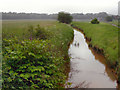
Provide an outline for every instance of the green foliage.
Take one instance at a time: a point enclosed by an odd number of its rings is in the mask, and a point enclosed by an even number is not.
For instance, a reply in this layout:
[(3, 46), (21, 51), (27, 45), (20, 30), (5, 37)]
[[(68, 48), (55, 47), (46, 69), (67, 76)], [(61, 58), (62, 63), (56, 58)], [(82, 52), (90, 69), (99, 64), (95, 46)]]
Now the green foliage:
[(91, 24), (87, 22), (73, 22), (72, 24), (77, 27), (82, 29), (83, 30), (84, 30), (85, 35), (89, 38), (91, 38), (91, 40), (90, 44), (92, 44), (94, 48), (94, 46), (100, 47), (99, 48), (104, 50), (104, 53), (107, 58), (111, 63), (112, 61), (115, 62), (118, 60), (118, 28), (106, 23), (102, 23), (102, 22), (99, 24)]
[(58, 21), (62, 23), (67, 23), (67, 24), (71, 23), (73, 18), (72, 19), (72, 15), (71, 17), (69, 13), (61, 12), (59, 12), (58, 15)]
[(44, 28), (40, 27), (40, 25), (37, 25), (36, 32), (36, 37), (43, 39), (47, 38), (46, 37), (45, 34), (44, 30), (45, 32)]
[[(5, 40), (7, 39), (3, 40), (4, 46), (3, 57), (3, 80), (4, 80), (3, 84), (3, 88), (10, 88), (14, 89), (14, 88), (18, 89), (23, 88), (52, 88), (56, 87), (58, 83), (62, 83), (61, 79), (59, 78), (64, 79), (64, 75), (62, 75), (58, 67), (60, 67), (60, 63), (62, 63), (63, 58), (61, 57), (54, 57), (53, 54), (54, 56), (53, 52), (48, 51), (48, 45), (50, 41), (48, 40), (27, 40), (20, 42), (22, 43), (16, 42), (19, 40)], [(56, 81), (57, 79), (57, 83)]]
[[(45, 24), (43, 26), (42, 22), (40, 25), (42, 26), (36, 25), (38, 26), (29, 25), (29, 28), (28, 25), (24, 31), (26, 31), (25, 35), (29, 35), (30, 36), (25, 38), (23, 37), (20, 38), (18, 33), (22, 31), (18, 29), (19, 30), (15, 32), (15, 38), (9, 36), (9, 38), (6, 36), (4, 36), (3, 41), (3, 63), (2, 61), (3, 69), (3, 76), (2, 74), (3, 80), (3, 89), (8, 89), (6, 88), (15, 89), (28, 89), (51, 88), (56, 88), (63, 87), (63, 85), (65, 82), (65, 80), (66, 76), (64, 72), (65, 68), (65, 63), (69, 61), (69, 58), (64, 58), (68, 56), (68, 45), (73, 38), (73, 31), (71, 27), (64, 24), (55, 22), (52, 24), (54, 22), (48, 22), (45, 27), (46, 28), (43, 28)], [(10, 27), (11, 32), (9, 31), (9, 27), (7, 28), (9, 32), (8, 31), (8, 36), (12, 31), (12, 26), (14, 29), (15, 24), (11, 24), (11, 29)], [(31, 35), (32, 39), (28, 39)], [(5, 35), (6, 33), (2, 34)], [(49, 23), (49, 26), (46, 26), (48, 25)], [(2, 29), (5, 30), (5, 28)], [(44, 35), (46, 35), (45, 36), (41, 36)], [(44, 39), (43, 37), (44, 37), (46, 38)]]
[(112, 16), (108, 16), (104, 19), (107, 19), (105, 20), (109, 22), (113, 21), (113, 20)]
[[(52, 26), (56, 24), (56, 22), (54, 21), (46, 21), (32, 20), (11, 20), (5, 21), (7, 20), (3, 21), (2, 22), (2, 38), (6, 39), (4, 38), (8, 39), (17, 37), (19, 40), (28, 39), (32, 36), (31, 35), (31, 33), (29, 32), (34, 31), (34, 35), (33, 33), (32, 35), (36, 36), (35, 35), (36, 30), (35, 30), (37, 27), (37, 25), (40, 25), (41, 28), (44, 28), (44, 26), (46, 31), (46, 27)], [(46, 32), (44, 33), (47, 34), (46, 36), (50, 33)], [(28, 30), (31, 29), (33, 30)]]
[(99, 20), (98, 22), (97, 18), (94, 19), (90, 22), (93, 24), (99, 24)]
[(113, 20), (110, 22), (109, 23), (115, 26), (116, 26), (120, 27), (119, 26), (118, 20)]
[[(115, 72), (120, 72), (120, 60), (118, 60), (118, 35), (119, 37), (118, 32), (118, 28), (111, 25), (107, 23), (102, 23), (102, 22), (99, 24), (91, 24), (87, 22), (73, 22), (73, 24), (72, 22), (73, 26), (77, 27), (83, 30), (85, 34), (88, 38), (91, 38), (91, 42), (88, 44), (92, 44), (93, 47), (96, 46), (100, 49), (102, 49), (105, 56), (111, 67), (112, 67), (117, 71)], [(119, 69), (116, 69), (117, 68)]]
[[(36, 28), (32, 26), (32, 25), (28, 27), (28, 31), (30, 35), (29, 39), (31, 39), (29, 40), (37, 38), (42, 39), (46, 39), (47, 37), (46, 38), (47, 33), (46, 33), (44, 28), (42, 27), (40, 27), (39, 23)], [(46, 34), (46, 35), (45, 36), (45, 34)]]

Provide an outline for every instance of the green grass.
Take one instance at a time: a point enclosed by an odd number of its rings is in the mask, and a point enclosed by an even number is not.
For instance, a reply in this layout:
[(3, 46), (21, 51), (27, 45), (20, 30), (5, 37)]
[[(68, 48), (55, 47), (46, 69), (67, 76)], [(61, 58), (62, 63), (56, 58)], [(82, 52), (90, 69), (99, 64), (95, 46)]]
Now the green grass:
[[(59, 23), (55, 21), (31, 21), (33, 20), (27, 21), (22, 21), (24, 20), (17, 21), (13, 20), (15, 21), (3, 21), (3, 25), (2, 25), (3, 27), (2, 32), (3, 38), (9, 39), (12, 38), (16, 37), (20, 39), (20, 40), (24, 39), (28, 39), (30, 37), (30, 33), (28, 31), (29, 26), (33, 26), (34, 28), (35, 29), (37, 25), (41, 25), (39, 26), (42, 27), (45, 29), (45, 33), (46, 35), (50, 34), (47, 38), (51, 40), (55, 45), (56, 47), (61, 48), (61, 47), (65, 49), (67, 46), (65, 44), (69, 45), (68, 44), (68, 40), (70, 39), (70, 41), (72, 36), (73, 38), (73, 32), (71, 30), (73, 29), (69, 26), (61, 23)], [(62, 50), (65, 51), (67, 50)]]
[(99, 48), (104, 50), (104, 54), (107, 60), (111, 65), (115, 65), (116, 62), (118, 62), (118, 28), (106, 23), (102, 23), (102, 22), (99, 24), (93, 24), (86, 22), (73, 22), (73, 25), (83, 30), (85, 34), (87, 37), (92, 39), (90, 43), (91, 44), (94, 46), (100, 47)]
[[(69, 62), (68, 51), (68, 46), (71, 41), (72, 41), (73, 37), (73, 28), (65, 24), (59, 23), (55, 21), (24, 21), (20, 20), (22, 21), (3, 21), (3, 70), (3, 79), (4, 81), (3, 88), (9, 88), (16, 89), (14, 88), (21, 89), (25, 89), (25, 87), (30, 88), (53, 88), (62, 87), (65, 82), (66, 74), (65, 67), (66, 69), (65, 63)], [(33, 29), (32, 31), (28, 30), (31, 25)], [(40, 29), (41, 33), (36, 32)], [(36, 38), (36, 34), (40, 34), (40, 37), (38, 35)], [(40, 27), (36, 27), (39, 23)], [(16, 83), (20, 83), (17, 86)], [(41, 37), (45, 38), (44, 39), (40, 38)], [(32, 41), (30, 38), (32, 37)], [(31, 36), (31, 31), (32, 33), (32, 35)]]
[(17, 21), (13, 20), (8, 20), (10, 21), (3, 21), (2, 24), (3, 29), (2, 30), (3, 38), (11, 38), (12, 36), (16, 36), (17, 38), (22, 39), (25, 37), (26, 37), (25, 33), (26, 34), (27, 32), (27, 37), (28, 35), (29, 37), (28, 32), (28, 30), (29, 26), (33, 25), (31, 26), (36, 27), (39, 23), (40, 26), (45, 27), (47, 26), (48, 27), (53, 25), (57, 23), (54, 21), (39, 21), (27, 20), (29, 21), (21, 20), (15, 20)]
[(114, 20), (111, 22), (110, 23), (118, 26), (118, 20)]

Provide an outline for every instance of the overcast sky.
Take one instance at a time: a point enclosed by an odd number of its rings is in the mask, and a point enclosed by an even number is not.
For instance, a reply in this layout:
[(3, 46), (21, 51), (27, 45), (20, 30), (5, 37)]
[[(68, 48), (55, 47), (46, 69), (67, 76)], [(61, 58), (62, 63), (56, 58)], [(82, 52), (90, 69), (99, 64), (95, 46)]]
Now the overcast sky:
[(61, 11), (63, 11), (73, 13), (91, 13), (106, 12), (110, 14), (118, 14), (118, 1), (120, 0), (0, 0), (0, 12), (21, 12), (32, 13), (30, 12), (35, 13), (57, 13)]

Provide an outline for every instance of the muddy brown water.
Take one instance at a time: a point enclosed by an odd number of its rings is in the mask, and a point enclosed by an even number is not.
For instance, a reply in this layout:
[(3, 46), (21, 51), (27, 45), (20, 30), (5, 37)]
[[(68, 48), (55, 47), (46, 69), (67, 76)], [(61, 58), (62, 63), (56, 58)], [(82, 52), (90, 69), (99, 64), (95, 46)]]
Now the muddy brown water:
[[(81, 32), (74, 29), (74, 39), (69, 48), (69, 55), (71, 59), (70, 60), (70, 70), (68, 78), (69, 79), (65, 82), (68, 83), (64, 86), (67, 88), (67, 87), (70, 88), (116, 88), (117, 86), (117, 82), (115, 77), (113, 73), (112, 73), (110, 68), (105, 65), (105, 60), (104, 56), (101, 55), (97, 53), (93, 50), (92, 50), (89, 48), (84, 36)], [(69, 82), (69, 86), (68, 84)]]

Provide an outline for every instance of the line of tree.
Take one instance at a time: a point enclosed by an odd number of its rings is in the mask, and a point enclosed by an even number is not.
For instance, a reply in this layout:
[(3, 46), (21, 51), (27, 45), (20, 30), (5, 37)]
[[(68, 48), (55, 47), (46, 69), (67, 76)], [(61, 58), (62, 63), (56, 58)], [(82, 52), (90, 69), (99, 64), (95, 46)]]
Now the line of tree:
[[(42, 13), (44, 14), (32, 13), (23, 13), (9, 12), (2, 12), (2, 18), (3, 20), (16, 19), (48, 19), (57, 20), (58, 14), (46, 14)], [(94, 13), (96, 14), (90, 13), (85, 14), (81, 13), (74, 13), (70, 15), (73, 17), (73, 20), (84, 20), (82, 19), (86, 20), (90, 20), (96, 18), (100, 21), (102, 21), (106, 20), (107, 15), (108, 16), (112, 16), (112, 18), (116, 20), (120, 17), (117, 15), (109, 15), (105, 12), (102, 12), (98, 13)]]

